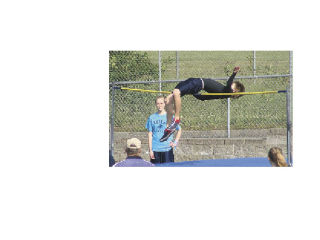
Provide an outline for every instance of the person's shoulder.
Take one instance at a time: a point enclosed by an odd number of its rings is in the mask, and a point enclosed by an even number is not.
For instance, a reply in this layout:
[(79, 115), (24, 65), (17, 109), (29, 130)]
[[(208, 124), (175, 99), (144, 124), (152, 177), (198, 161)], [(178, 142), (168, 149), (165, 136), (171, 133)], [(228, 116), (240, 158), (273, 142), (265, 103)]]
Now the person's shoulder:
[(153, 118), (158, 116), (159, 114), (156, 112), (152, 114), (148, 117), (150, 118)]
[(142, 158), (138, 156), (136, 157), (131, 157), (128, 161), (128, 158), (113, 165), (113, 167), (152, 167), (156, 166), (154, 164), (150, 162), (145, 160)]
[(142, 158), (142, 162), (143, 162), (145, 166), (152, 166), (150, 167), (156, 166), (154, 164), (149, 161), (147, 161), (143, 159)]
[(113, 165), (112, 167), (121, 167), (119, 166), (123, 165), (124, 160), (119, 162), (118, 162)]
[(161, 115), (157, 112), (154, 113), (149, 116), (149, 119), (153, 119), (166, 118), (166, 114), (161, 114)]
[(148, 120), (149, 121), (155, 118), (156, 117), (155, 114), (157, 113), (152, 113), (154, 114), (149, 115)]
[(113, 167), (127, 167), (132, 165), (132, 161), (128, 160), (128, 158), (127, 158), (124, 160), (120, 161), (113, 165)]
[(145, 160), (140, 156), (137, 156), (132, 158), (135, 162), (135, 165), (140, 166), (154, 166), (154, 164), (149, 161)]

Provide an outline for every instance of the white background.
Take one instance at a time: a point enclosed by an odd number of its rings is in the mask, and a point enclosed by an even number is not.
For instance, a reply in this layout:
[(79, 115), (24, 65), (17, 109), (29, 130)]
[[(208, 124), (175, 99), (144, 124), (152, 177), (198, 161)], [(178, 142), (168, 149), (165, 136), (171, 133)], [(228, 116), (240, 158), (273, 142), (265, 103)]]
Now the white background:
[[(319, 122), (318, 112), (319, 64), (318, 8), (313, 0), (297, 4), (290, 1), (166, 1), (57, 1), (33, 1), (1, 1), (0, 6), (0, 82), (0, 239), (11, 239), (203, 239), (319, 239), (319, 159), (318, 150)], [(293, 50), (294, 96), (294, 137), (293, 168), (186, 168), (122, 169), (108, 168), (108, 50)]]

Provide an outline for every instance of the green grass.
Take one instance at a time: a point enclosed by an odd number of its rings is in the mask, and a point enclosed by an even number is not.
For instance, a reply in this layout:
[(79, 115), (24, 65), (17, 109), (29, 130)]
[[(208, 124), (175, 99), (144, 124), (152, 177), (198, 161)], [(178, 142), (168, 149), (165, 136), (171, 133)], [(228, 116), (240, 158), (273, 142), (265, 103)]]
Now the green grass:
[[(241, 76), (249, 76), (253, 75), (253, 51), (179, 51), (179, 79), (183, 79), (191, 77), (199, 77), (208, 78), (223, 77), (227, 76), (226, 67), (231, 71), (234, 66), (240, 66), (241, 70), (238, 75)], [(256, 51), (256, 75), (273, 74), (289, 74), (289, 51)], [(160, 53), (163, 60), (171, 59), (170, 63), (166, 65), (166, 72), (162, 76), (162, 80), (167, 80), (176, 79), (177, 74), (176, 67), (176, 51), (164, 51)], [(158, 51), (150, 51), (148, 53), (149, 57), (153, 63), (158, 64)]]
[[(234, 66), (240, 66), (241, 70), (237, 76), (249, 76), (253, 75), (252, 62), (252, 51), (217, 51), (213, 52), (199, 51), (184, 51), (179, 53), (179, 79), (185, 79), (191, 77), (201, 77), (206, 78), (225, 77), (229, 75)], [(251, 95), (231, 100), (231, 129), (239, 129), (274, 128), (286, 127), (286, 101), (285, 94), (269, 94), (267, 95)], [(145, 93), (117, 90), (115, 101), (115, 131), (145, 131), (145, 124), (149, 115), (157, 111), (153, 102), (158, 94), (152, 93)], [(182, 126), (184, 130), (202, 130), (227, 129), (227, 99), (206, 101), (200, 101), (191, 96), (185, 96), (182, 100), (182, 110), (181, 114)], [(281, 74), (289, 74), (289, 52), (280, 51), (276, 52), (264, 51), (258, 51), (256, 54), (256, 75)], [(244, 83), (247, 92), (256, 91), (281, 90), (286, 88), (288, 84), (288, 78), (278, 78), (274, 79), (244, 79), (240, 81)], [(161, 52), (164, 62), (163, 66), (165, 70), (162, 75), (162, 80), (171, 80), (176, 79), (176, 52), (173, 51), (169, 52)], [(133, 84), (126, 87), (159, 90), (159, 84)], [(148, 52), (150, 60), (155, 63), (158, 63), (158, 51)], [(177, 83), (162, 83), (162, 90), (167, 91), (171, 91)]]

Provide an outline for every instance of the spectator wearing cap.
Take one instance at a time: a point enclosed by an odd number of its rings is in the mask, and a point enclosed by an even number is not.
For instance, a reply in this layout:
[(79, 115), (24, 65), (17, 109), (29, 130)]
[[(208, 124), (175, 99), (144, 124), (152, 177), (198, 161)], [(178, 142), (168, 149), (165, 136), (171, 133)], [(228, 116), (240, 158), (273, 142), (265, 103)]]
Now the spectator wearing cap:
[(135, 138), (132, 138), (127, 140), (126, 148), (125, 150), (127, 154), (127, 158), (124, 160), (113, 165), (115, 167), (151, 167), (155, 165), (141, 158), (141, 142), (139, 139)]

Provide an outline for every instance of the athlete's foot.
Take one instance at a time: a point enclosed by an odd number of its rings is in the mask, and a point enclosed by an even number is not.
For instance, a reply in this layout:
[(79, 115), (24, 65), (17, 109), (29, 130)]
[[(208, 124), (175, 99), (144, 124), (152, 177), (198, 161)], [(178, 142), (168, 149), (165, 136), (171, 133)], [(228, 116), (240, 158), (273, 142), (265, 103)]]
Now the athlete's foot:
[(168, 130), (175, 130), (179, 124), (180, 122), (180, 120), (173, 120), (170, 125), (165, 129)]
[(175, 131), (180, 122), (180, 120), (173, 120), (171, 124), (164, 130), (164, 134), (160, 140), (160, 142), (166, 141)]
[(175, 129), (171, 130), (167, 128), (164, 130), (164, 134), (160, 140), (160, 142), (163, 142), (167, 140), (175, 131)]

